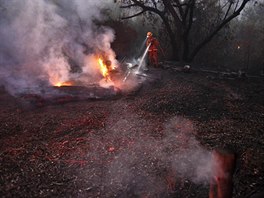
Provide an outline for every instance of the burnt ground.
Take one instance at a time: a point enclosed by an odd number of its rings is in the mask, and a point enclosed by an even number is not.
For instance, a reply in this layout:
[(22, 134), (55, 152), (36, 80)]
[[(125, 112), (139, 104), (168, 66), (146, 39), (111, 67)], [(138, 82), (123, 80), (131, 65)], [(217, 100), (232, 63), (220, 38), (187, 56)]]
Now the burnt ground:
[(1, 197), (178, 197), (208, 197), (208, 167), (210, 163), (210, 152), (215, 149), (222, 148), (227, 148), (234, 151), (237, 155), (236, 170), (234, 176), (233, 198), (249, 197), (259, 191), (263, 190), (264, 182), (264, 88), (263, 79), (223, 79), (203, 73), (188, 73), (174, 72), (170, 70), (159, 70), (160, 76), (156, 81), (144, 84), (138, 92), (127, 93), (115, 98), (100, 100), (68, 100), (50, 104), (41, 102), (40, 106), (35, 103), (25, 105), (25, 99), (11, 97), (3, 88), (0, 94), (0, 187)]

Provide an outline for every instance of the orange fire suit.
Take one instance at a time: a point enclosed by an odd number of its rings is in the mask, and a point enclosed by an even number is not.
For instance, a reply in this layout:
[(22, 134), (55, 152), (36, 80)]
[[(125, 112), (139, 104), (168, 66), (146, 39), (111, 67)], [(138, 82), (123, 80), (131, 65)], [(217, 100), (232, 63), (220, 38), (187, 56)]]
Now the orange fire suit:
[(149, 37), (147, 40), (146, 44), (147, 48), (150, 44), (149, 50), (148, 48), (148, 53), (149, 63), (155, 67), (158, 67), (158, 49), (159, 43), (157, 39), (153, 37)]

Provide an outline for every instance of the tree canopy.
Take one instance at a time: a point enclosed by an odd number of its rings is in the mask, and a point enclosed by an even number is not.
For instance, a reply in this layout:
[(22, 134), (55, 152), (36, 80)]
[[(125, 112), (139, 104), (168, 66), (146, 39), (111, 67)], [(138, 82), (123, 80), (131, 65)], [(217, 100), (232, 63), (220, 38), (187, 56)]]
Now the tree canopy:
[[(120, 0), (121, 8), (124, 9), (124, 13), (131, 13), (132, 9), (132, 14), (123, 16), (122, 19), (128, 19), (143, 15), (147, 16), (150, 12), (161, 19), (169, 36), (173, 51), (173, 55), (175, 59), (180, 59), (186, 61), (192, 61), (200, 50), (216, 36), (218, 32), (227, 26), (229, 22), (238, 16), (250, 0), (210, 0), (212, 1), (204, 0)], [(199, 35), (199, 38), (196, 36)]]

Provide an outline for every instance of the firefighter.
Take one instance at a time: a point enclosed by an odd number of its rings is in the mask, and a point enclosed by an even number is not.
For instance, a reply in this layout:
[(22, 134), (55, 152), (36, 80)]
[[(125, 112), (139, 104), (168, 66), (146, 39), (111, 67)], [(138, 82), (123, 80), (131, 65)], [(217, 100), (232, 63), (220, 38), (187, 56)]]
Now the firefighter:
[(158, 40), (154, 37), (153, 38), (153, 34), (150, 32), (147, 33), (147, 39), (146, 44), (147, 48), (150, 44), (150, 46), (148, 50), (148, 56), (150, 65), (155, 66), (153, 67), (158, 67), (158, 50), (159, 44)]

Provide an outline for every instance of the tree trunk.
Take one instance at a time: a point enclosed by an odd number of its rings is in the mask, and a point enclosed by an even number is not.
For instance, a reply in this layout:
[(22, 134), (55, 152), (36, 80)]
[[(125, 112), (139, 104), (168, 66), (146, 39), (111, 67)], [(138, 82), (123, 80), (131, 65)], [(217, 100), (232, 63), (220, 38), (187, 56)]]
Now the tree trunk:
[(173, 31), (170, 25), (168, 20), (164, 15), (160, 15), (161, 18), (163, 22), (168, 33), (170, 39), (173, 52), (172, 51), (173, 60), (177, 60), (181, 59), (179, 57), (179, 50), (180, 48), (178, 44), (177, 46), (177, 42), (176, 40), (177, 36), (176, 35)]
[(179, 49), (176, 44), (176, 41), (175, 44), (172, 44), (172, 60), (179, 61), (180, 60), (179, 55)]
[(191, 60), (189, 58), (189, 42), (188, 37), (187, 35), (183, 35), (183, 49), (182, 60), (186, 62), (190, 62)]

